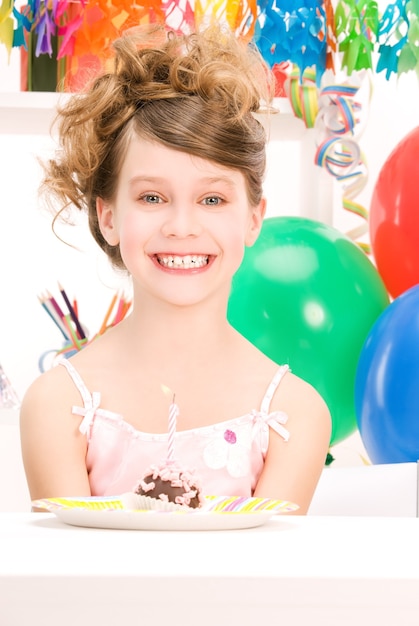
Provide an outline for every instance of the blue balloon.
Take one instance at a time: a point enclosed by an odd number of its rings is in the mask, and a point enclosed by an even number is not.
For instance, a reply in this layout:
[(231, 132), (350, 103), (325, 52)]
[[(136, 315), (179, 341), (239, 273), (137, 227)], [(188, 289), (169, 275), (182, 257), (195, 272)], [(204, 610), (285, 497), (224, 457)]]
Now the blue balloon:
[(419, 459), (419, 285), (405, 292), (391, 303), (378, 318), (372, 328), (361, 351), (355, 379), (355, 407), (359, 431), (366, 450), (372, 462), (377, 464), (384, 463), (415, 462)]

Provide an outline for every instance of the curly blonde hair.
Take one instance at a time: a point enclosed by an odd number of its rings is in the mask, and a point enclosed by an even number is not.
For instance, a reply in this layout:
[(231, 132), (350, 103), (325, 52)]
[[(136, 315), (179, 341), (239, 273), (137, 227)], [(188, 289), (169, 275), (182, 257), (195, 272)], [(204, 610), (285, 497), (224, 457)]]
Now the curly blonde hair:
[(90, 230), (98, 244), (108, 256), (115, 267), (124, 268), (118, 246), (110, 246), (103, 237), (99, 227), (96, 210), (96, 199), (112, 200), (116, 192), (119, 174), (130, 139), (135, 135), (242, 172), (245, 178), (250, 205), (255, 206), (260, 202), (266, 163), (266, 134), (263, 126), (253, 115), (272, 101), (274, 87), (272, 75), (255, 47), (241, 41), (231, 33), (219, 28), (209, 28), (201, 32), (188, 35), (176, 35), (160, 25), (145, 29), (131, 29), (113, 43), (114, 55), (112, 69), (95, 78), (84, 92), (73, 96), (58, 111), (60, 147), (55, 157), (44, 165), (44, 178), (40, 188), (52, 199), (58, 200), (61, 208), (56, 213), (54, 220), (72, 206), (88, 213)]

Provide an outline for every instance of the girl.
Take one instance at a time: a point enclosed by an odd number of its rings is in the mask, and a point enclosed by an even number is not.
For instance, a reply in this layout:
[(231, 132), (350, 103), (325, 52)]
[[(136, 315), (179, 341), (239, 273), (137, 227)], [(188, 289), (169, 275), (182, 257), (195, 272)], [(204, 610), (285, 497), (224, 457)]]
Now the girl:
[(75, 355), (39, 377), (26, 392), (21, 411), (22, 450), (31, 497), (114, 495), (131, 490), (148, 466), (166, 457), (168, 409), (171, 399), (162, 389), (170, 389), (180, 409), (177, 425), (176, 457), (199, 474), (205, 494), (257, 496), (289, 500), (299, 505), (299, 515), (307, 511), (326, 458), (331, 432), (330, 414), (323, 400), (311, 386), (268, 358), (229, 325), (226, 313), (232, 277), (241, 263), (245, 248), (257, 241), (265, 211), (262, 184), (265, 167), (265, 131), (253, 114), (272, 100), (272, 85), (269, 72), (257, 51), (224, 31), (209, 29), (186, 37), (156, 29), (128, 32), (115, 43), (114, 68), (94, 80), (89, 90), (72, 98), (60, 112), (60, 152), (46, 167), (44, 186), (66, 208), (70, 205), (88, 212), (91, 233), (116, 267), (126, 269), (133, 281), (133, 310), (129, 317)]

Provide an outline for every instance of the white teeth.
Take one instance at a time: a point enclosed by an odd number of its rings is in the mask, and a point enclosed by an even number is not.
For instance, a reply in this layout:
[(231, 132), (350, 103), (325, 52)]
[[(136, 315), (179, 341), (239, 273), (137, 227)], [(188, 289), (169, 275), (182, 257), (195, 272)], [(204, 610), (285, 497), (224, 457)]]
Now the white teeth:
[(177, 268), (186, 269), (199, 268), (204, 266), (208, 264), (208, 255), (187, 255), (183, 256), (173, 255), (169, 255), (167, 256), (157, 256), (158, 262), (162, 265), (169, 268)]

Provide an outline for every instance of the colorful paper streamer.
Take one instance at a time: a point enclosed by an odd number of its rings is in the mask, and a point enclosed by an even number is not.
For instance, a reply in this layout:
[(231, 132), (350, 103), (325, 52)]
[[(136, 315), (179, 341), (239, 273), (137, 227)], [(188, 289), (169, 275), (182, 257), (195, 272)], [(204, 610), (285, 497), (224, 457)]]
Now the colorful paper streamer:
[(187, 33), (212, 20), (228, 24), (237, 35), (247, 41), (253, 40), (271, 67), (287, 61), (303, 75), (308, 68), (314, 70), (318, 87), (326, 69), (334, 70), (337, 64), (345, 69), (348, 76), (363, 69), (385, 72), (386, 78), (409, 71), (419, 72), (419, 4), (417, 0), (397, 0), (387, 5), (380, 14), (376, 0), (339, 0), (334, 7), (331, 0), (147, 0), (141, 3), (123, 0), (30, 0), (23, 6), (17, 4), (17, 0), (0, 0), (0, 41), (10, 54), (12, 47), (27, 49), (29, 33), (36, 35), (36, 56), (53, 54), (53, 38), (58, 37), (57, 60), (66, 59), (66, 80), (56, 88), (64, 90), (74, 90), (82, 86), (87, 68), (100, 68), (107, 62), (110, 42), (128, 28), (141, 24), (161, 22), (175, 31)]

